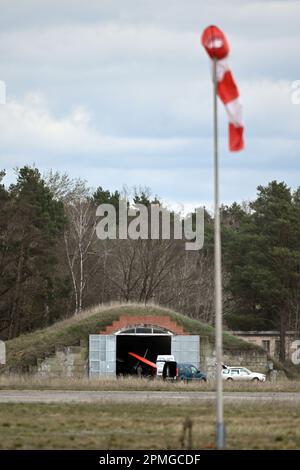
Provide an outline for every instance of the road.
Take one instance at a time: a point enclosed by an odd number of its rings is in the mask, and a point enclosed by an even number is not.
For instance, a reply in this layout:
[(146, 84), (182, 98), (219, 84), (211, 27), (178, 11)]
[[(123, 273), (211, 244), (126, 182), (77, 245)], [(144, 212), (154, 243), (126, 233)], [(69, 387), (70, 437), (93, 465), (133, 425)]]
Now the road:
[[(87, 403), (104, 402), (142, 402), (155, 401), (164, 402), (185, 401), (185, 402), (198, 400), (203, 401), (204, 400), (212, 401), (215, 397), (215, 393), (202, 391), (198, 392), (193, 391), (189, 392), (147, 391), (72, 391), (50, 390), (26, 390), (22, 391), (18, 390), (0, 390), (0, 403), (58, 403), (83, 402)], [(226, 402), (241, 402), (245, 401), (264, 402), (289, 402), (300, 403), (300, 393), (290, 392), (225, 392), (224, 397)]]

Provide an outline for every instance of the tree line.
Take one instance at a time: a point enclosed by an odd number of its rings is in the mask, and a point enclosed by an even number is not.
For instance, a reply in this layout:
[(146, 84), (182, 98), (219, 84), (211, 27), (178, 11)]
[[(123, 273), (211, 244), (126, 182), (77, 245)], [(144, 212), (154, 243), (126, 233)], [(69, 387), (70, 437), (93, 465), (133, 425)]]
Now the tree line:
[[(85, 181), (52, 171), (43, 176), (37, 168), (26, 166), (16, 171), (16, 181), (7, 188), (4, 183), (5, 171), (0, 172), (0, 337), (5, 340), (36, 329), (45, 327), (60, 319), (79, 314), (83, 308), (112, 301), (155, 303), (173, 308), (194, 318), (214, 324), (213, 243), (213, 216), (205, 210), (205, 239), (203, 249), (196, 251), (185, 251), (185, 240), (156, 240), (132, 239), (99, 240), (96, 235), (96, 208), (103, 203), (112, 203), (118, 212), (119, 198), (125, 198), (132, 207), (141, 203), (149, 207), (151, 203), (162, 204), (147, 188), (135, 188), (131, 195), (99, 187), (93, 192)], [(299, 330), (300, 282), (300, 189), (294, 192), (284, 183), (274, 181), (265, 187), (259, 185), (256, 199), (252, 202), (221, 207), (224, 299), (224, 322), (229, 329), (279, 329), (281, 337), (280, 357), (284, 359), (284, 340), (287, 329)]]

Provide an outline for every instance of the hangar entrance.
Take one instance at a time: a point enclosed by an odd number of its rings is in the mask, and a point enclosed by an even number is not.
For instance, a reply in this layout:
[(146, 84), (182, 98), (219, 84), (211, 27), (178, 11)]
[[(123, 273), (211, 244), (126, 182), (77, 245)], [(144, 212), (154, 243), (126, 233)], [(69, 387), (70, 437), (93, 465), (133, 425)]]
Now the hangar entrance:
[[(200, 337), (197, 335), (175, 335), (171, 332), (165, 329), (159, 327), (145, 326), (138, 326), (118, 331), (113, 334), (94, 334), (89, 336), (89, 373), (90, 377), (108, 376), (113, 377), (117, 375), (136, 375), (139, 361), (128, 354), (129, 351), (144, 357), (155, 363), (157, 355), (162, 354), (171, 354), (175, 356), (175, 360), (179, 363), (185, 362), (190, 363), (198, 367), (200, 362)], [(153, 372), (151, 367), (147, 368), (142, 365), (143, 369), (143, 375), (149, 375)]]
[(141, 368), (140, 375), (147, 376), (151, 376), (156, 371), (151, 367), (142, 363), (137, 359), (128, 354), (130, 352), (137, 354), (142, 357), (144, 357), (150, 361), (155, 363), (158, 354), (171, 354), (171, 339), (172, 333), (164, 331), (158, 328), (146, 327), (137, 327), (122, 331), (117, 333), (116, 348), (116, 375), (137, 375), (137, 367)]

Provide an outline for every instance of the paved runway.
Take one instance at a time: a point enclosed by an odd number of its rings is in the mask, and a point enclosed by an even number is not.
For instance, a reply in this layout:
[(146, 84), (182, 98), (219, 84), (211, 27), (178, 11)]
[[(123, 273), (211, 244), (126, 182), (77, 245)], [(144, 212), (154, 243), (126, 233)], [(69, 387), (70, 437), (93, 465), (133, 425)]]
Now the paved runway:
[[(108, 401), (115, 402), (140, 402), (157, 401), (161, 402), (188, 401), (204, 400), (211, 401), (215, 399), (215, 392), (196, 391), (187, 392), (149, 391), (84, 391), (38, 390), (28, 390), (24, 391), (14, 390), (0, 390), (0, 403), (59, 403), (82, 402), (91, 403)], [(300, 403), (300, 393), (290, 392), (224, 392), (225, 401), (234, 403), (246, 401), (263, 402), (289, 402)]]

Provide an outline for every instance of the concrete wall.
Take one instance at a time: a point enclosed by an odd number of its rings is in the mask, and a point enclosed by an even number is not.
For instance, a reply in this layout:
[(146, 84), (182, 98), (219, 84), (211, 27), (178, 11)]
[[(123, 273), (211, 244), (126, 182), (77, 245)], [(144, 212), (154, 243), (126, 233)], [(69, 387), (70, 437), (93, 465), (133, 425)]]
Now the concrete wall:
[[(249, 351), (241, 350), (243, 351), (233, 350), (234, 351), (224, 350), (223, 359), (224, 364), (231, 366), (244, 366), (255, 372), (269, 373), (272, 366), (268, 360), (266, 351)], [(207, 374), (208, 378), (212, 378), (215, 373), (216, 356), (214, 348), (208, 341), (207, 338), (201, 337), (201, 343), (200, 360), (201, 367)]]
[(37, 375), (41, 376), (54, 377), (83, 377), (88, 375), (88, 367), (87, 346), (72, 346), (74, 347), (57, 348), (55, 354), (45, 359), (38, 362), (37, 369)]

